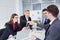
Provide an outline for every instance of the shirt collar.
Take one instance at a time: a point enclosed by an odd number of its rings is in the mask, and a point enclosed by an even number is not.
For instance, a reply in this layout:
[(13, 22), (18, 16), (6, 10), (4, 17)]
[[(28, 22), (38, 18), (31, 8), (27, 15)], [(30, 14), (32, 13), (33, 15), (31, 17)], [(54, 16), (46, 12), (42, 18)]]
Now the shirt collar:
[(56, 18), (52, 19), (54, 20), (51, 20), (49, 24), (51, 25)]

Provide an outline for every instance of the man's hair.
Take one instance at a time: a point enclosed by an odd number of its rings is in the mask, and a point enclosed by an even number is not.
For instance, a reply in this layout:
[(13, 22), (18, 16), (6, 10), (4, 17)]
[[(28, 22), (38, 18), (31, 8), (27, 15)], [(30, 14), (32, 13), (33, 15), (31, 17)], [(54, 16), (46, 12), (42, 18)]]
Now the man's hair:
[(28, 11), (29, 12), (31, 10), (25, 10), (25, 12)]
[(47, 7), (47, 11), (51, 13), (54, 17), (57, 17), (59, 13), (59, 10), (57, 6), (55, 5), (50, 5)]
[(47, 11), (46, 7), (45, 9), (42, 10), (42, 12)]

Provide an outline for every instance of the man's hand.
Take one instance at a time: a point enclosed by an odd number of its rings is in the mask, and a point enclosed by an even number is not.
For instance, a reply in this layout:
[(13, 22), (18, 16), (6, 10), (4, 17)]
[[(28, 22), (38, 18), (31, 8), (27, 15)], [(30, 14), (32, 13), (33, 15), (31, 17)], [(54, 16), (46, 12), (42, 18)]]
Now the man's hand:
[(21, 30), (28, 30), (28, 27), (25, 27)]
[(9, 35), (9, 38), (14, 37), (11, 35)]
[(32, 21), (30, 21), (26, 22), (30, 24), (30, 25), (34, 25), (35, 23)]
[(37, 37), (33, 35), (31, 36), (32, 40), (35, 40), (36, 38)]

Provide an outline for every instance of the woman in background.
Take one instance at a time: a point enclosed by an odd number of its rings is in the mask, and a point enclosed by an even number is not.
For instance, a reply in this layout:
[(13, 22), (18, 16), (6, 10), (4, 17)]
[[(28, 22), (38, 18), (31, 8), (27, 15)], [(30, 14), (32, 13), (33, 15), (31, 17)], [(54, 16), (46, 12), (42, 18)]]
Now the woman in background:
[(17, 33), (17, 31), (20, 31), (20, 28), (18, 24), (18, 15), (15, 13), (14, 12), (11, 16), (10, 20), (5, 24), (6, 28), (5, 29), (0, 37), (0, 40), (7, 40), (10, 35), (15, 36)]

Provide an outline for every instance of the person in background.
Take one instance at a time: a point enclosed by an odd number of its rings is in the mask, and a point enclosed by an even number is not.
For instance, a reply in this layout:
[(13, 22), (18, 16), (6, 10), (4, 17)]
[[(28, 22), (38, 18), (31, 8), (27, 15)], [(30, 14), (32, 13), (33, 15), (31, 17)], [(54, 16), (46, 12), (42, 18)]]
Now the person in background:
[(32, 23), (30, 15), (30, 10), (25, 10), (24, 15), (20, 17), (20, 22), (21, 30), (23, 28), (27, 29), (27, 27), (28, 25), (31, 30), (32, 28)]
[[(46, 25), (49, 24), (50, 20), (45, 17), (45, 21), (41, 24), (38, 25), (37, 23), (37, 25), (43, 29), (45, 27), (42, 25)], [(43, 15), (48, 13), (46, 8), (45, 7), (42, 11)], [(32, 40), (36, 39), (39, 40), (41, 40), (35, 37), (37, 36), (32, 35)]]
[[(60, 40), (60, 21), (58, 17), (57, 17), (59, 13), (59, 10), (57, 6), (53, 4), (51, 6), (50, 4), (47, 8), (47, 13), (45, 14), (46, 13), (42, 14), (51, 21), (50, 22), (48, 25), (50, 26), (43, 26), (46, 27), (45, 31), (46, 29), (45, 35), (45, 39), (43, 40)], [(32, 38), (32, 40), (40, 40), (40, 39), (33, 35)]]
[[(44, 16), (45, 20), (46, 21), (39, 23), (41, 24), (38, 24), (36, 25), (42, 28), (43, 29), (45, 27), (41, 27), (42, 26), (40, 25), (45, 25), (50, 23), (50, 20), (45, 17)], [(45, 7), (42, 11), (43, 14), (47, 14), (48, 13), (46, 8)]]
[(18, 24), (18, 15), (15, 13), (14, 12), (11, 16), (10, 20), (6, 23), (5, 24), (6, 27), (3, 32), (1, 36), (0, 34), (0, 40), (7, 40), (8, 39), (10, 35), (15, 36), (17, 33), (17, 31), (20, 31), (20, 28)]
[[(49, 24), (50, 20), (46, 18), (45, 19), (44, 24), (47, 25), (45, 24)], [(47, 14), (45, 13), (47, 13), (47, 9), (43, 9), (42, 12), (43, 13)]]

